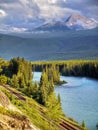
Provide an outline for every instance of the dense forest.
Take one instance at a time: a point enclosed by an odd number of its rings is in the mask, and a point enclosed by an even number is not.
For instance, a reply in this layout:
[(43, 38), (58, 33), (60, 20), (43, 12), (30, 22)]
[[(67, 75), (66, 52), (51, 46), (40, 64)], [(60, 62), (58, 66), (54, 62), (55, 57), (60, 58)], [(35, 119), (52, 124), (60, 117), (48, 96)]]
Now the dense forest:
[(61, 75), (68, 76), (72, 76), (87, 77), (97, 79), (98, 79), (98, 60), (70, 60), (66, 61), (55, 61), (51, 62), (53, 61), (45, 62), (32, 62), (32, 64), (33, 70), (38, 71), (42, 71), (44, 68), (49, 67), (54, 65), (57, 69), (58, 67), (58, 69), (61, 74)]

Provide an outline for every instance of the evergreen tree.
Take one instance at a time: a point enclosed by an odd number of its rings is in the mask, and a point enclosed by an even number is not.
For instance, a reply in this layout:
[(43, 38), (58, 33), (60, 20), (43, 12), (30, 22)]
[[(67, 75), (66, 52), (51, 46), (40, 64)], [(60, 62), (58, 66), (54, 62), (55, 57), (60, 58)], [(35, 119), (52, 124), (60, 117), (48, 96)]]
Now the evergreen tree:
[(49, 79), (49, 84), (48, 91), (48, 95), (50, 95), (53, 91), (54, 93), (54, 84), (53, 79), (52, 77), (50, 81)]
[(59, 71), (54, 64), (53, 66), (52, 64), (52, 72), (53, 80), (54, 84), (58, 84), (60, 81), (60, 75)]
[(84, 120), (83, 119), (81, 127), (82, 126), (84, 129), (86, 126)]
[(13, 75), (12, 79), (11, 80), (11, 85), (16, 88), (20, 87), (19, 86), (19, 81), (17, 77), (17, 75)]
[(49, 75), (49, 71), (47, 68), (47, 71), (43, 71), (42, 74), (40, 81), (39, 92), (40, 90), (39, 96), (40, 94), (40, 100), (41, 102), (40, 103), (44, 105), (46, 104), (47, 98), (53, 91), (54, 93), (54, 85), (52, 76), (50, 80), (48, 73)]
[(34, 82), (32, 88), (33, 88), (33, 92), (32, 96), (37, 102), (39, 98), (39, 91), (38, 93), (39, 85), (37, 82)]
[(49, 86), (48, 77), (44, 71), (43, 71), (40, 81), (40, 88), (39, 86), (40, 96), (41, 104), (45, 105), (45, 104), (47, 100), (48, 90)]
[(61, 101), (60, 94), (58, 94), (58, 98), (57, 96), (59, 104), (61, 105)]
[(63, 112), (62, 111), (60, 102), (59, 102), (54, 93), (51, 93), (48, 97), (46, 104), (47, 109), (46, 113), (50, 120), (51, 123), (53, 120), (57, 120), (58, 119), (62, 116)]
[(19, 79), (19, 87), (21, 88), (25, 88), (26, 86), (25, 81), (23, 76), (20, 76)]

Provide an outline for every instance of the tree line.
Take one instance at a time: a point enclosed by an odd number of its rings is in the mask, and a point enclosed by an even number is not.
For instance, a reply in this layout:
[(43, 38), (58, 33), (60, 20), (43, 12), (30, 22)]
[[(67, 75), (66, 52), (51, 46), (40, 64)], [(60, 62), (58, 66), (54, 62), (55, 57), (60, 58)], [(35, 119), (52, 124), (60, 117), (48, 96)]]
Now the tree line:
[(69, 60), (67, 61), (55, 61), (51, 62), (53, 61), (47, 62), (32, 62), (32, 66), (35, 71), (42, 71), (46, 66), (50, 66), (55, 65), (58, 69), (61, 74), (61, 75), (68, 76), (74, 76), (87, 77), (91, 78), (98, 79), (98, 60)]

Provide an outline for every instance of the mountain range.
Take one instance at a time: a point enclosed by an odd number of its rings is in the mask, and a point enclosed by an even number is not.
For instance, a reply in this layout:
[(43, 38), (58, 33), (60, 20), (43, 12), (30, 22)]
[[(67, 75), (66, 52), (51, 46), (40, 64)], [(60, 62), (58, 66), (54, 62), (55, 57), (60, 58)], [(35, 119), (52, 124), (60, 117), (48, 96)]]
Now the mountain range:
[(57, 20), (53, 20), (46, 23), (45, 23), (39, 27), (35, 29), (40, 30), (49, 30), (47, 31), (53, 30), (51, 31), (58, 30), (71, 30), (69, 29), (76, 30), (84, 30), (96, 28), (98, 26), (98, 22), (93, 19), (88, 18), (84, 16), (77, 14), (72, 14), (72, 15), (67, 18), (68, 19)]
[(72, 15), (67, 18), (68, 19), (54, 20), (50, 20), (47, 22), (40, 20), (40, 26), (39, 24), (34, 27), (36, 28), (28, 28), (30, 29), (11, 27), (6, 25), (3, 31), (3, 26), (0, 30), (2, 30), (0, 36), (0, 57), (2, 57), (6, 59), (11, 59), (9, 58), (20, 56), (18, 57), (23, 57), (31, 61), (40, 60), (58, 60), (77, 59), (97, 59), (98, 57), (98, 22), (93, 19), (88, 18), (84, 16), (82, 16), (78, 14), (72, 14)]
[(46, 20), (37, 18), (36, 20), (31, 20), (29, 25), (28, 23), (28, 26), (24, 25), (22, 27), (17, 25), (18, 26), (14, 25), (2, 25), (0, 28), (0, 32), (5, 33), (18, 32), (16, 33), (30, 32), (34, 32), (32, 33), (39, 31), (59, 31), (74, 30), (85, 30), (92, 29), (98, 27), (98, 21), (96, 21), (96, 20), (92, 18), (88, 18), (79, 14), (72, 14), (72, 15), (66, 18), (61, 19), (57, 20), (58, 19), (52, 19)]

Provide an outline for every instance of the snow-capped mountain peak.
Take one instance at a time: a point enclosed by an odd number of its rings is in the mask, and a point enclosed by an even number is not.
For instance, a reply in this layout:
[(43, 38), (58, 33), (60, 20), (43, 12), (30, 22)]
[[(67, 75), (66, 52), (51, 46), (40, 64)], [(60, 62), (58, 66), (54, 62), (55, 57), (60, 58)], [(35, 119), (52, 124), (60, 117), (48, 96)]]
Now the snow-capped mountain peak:
[(37, 28), (39, 30), (43, 30), (47, 31), (46, 30), (50, 31), (53, 30), (51, 31), (58, 30), (67, 30), (71, 29), (76, 30), (83, 30), (96, 28), (98, 26), (98, 22), (93, 19), (89, 18), (86, 17), (78, 14), (73, 14), (70, 16), (65, 20), (66, 19), (55, 20), (51, 20), (44, 23), (44, 24)]
[(92, 19), (86, 17), (78, 14), (72, 14), (66, 21), (66, 26), (70, 28), (71, 29), (79, 30), (84, 29), (92, 29), (97, 27), (98, 26), (97, 22), (96, 22)]
[(23, 26), (23, 27), (11, 25), (12, 26), (8, 25), (3, 25), (2, 23), (2, 26), (0, 28), (0, 32), (5, 32), (3, 33), (9, 32), (13, 32), (17, 33), (24, 32), (30, 32), (43, 31), (41, 32), (46, 31), (59, 31), (74, 30), (83, 30), (92, 29), (98, 27), (98, 21), (96, 21), (96, 20), (92, 18), (88, 18), (79, 14), (73, 14), (67, 18), (59, 19), (49, 19), (46, 21), (42, 19), (39, 19), (31, 20), (29, 25), (28, 27), (24, 25)]

